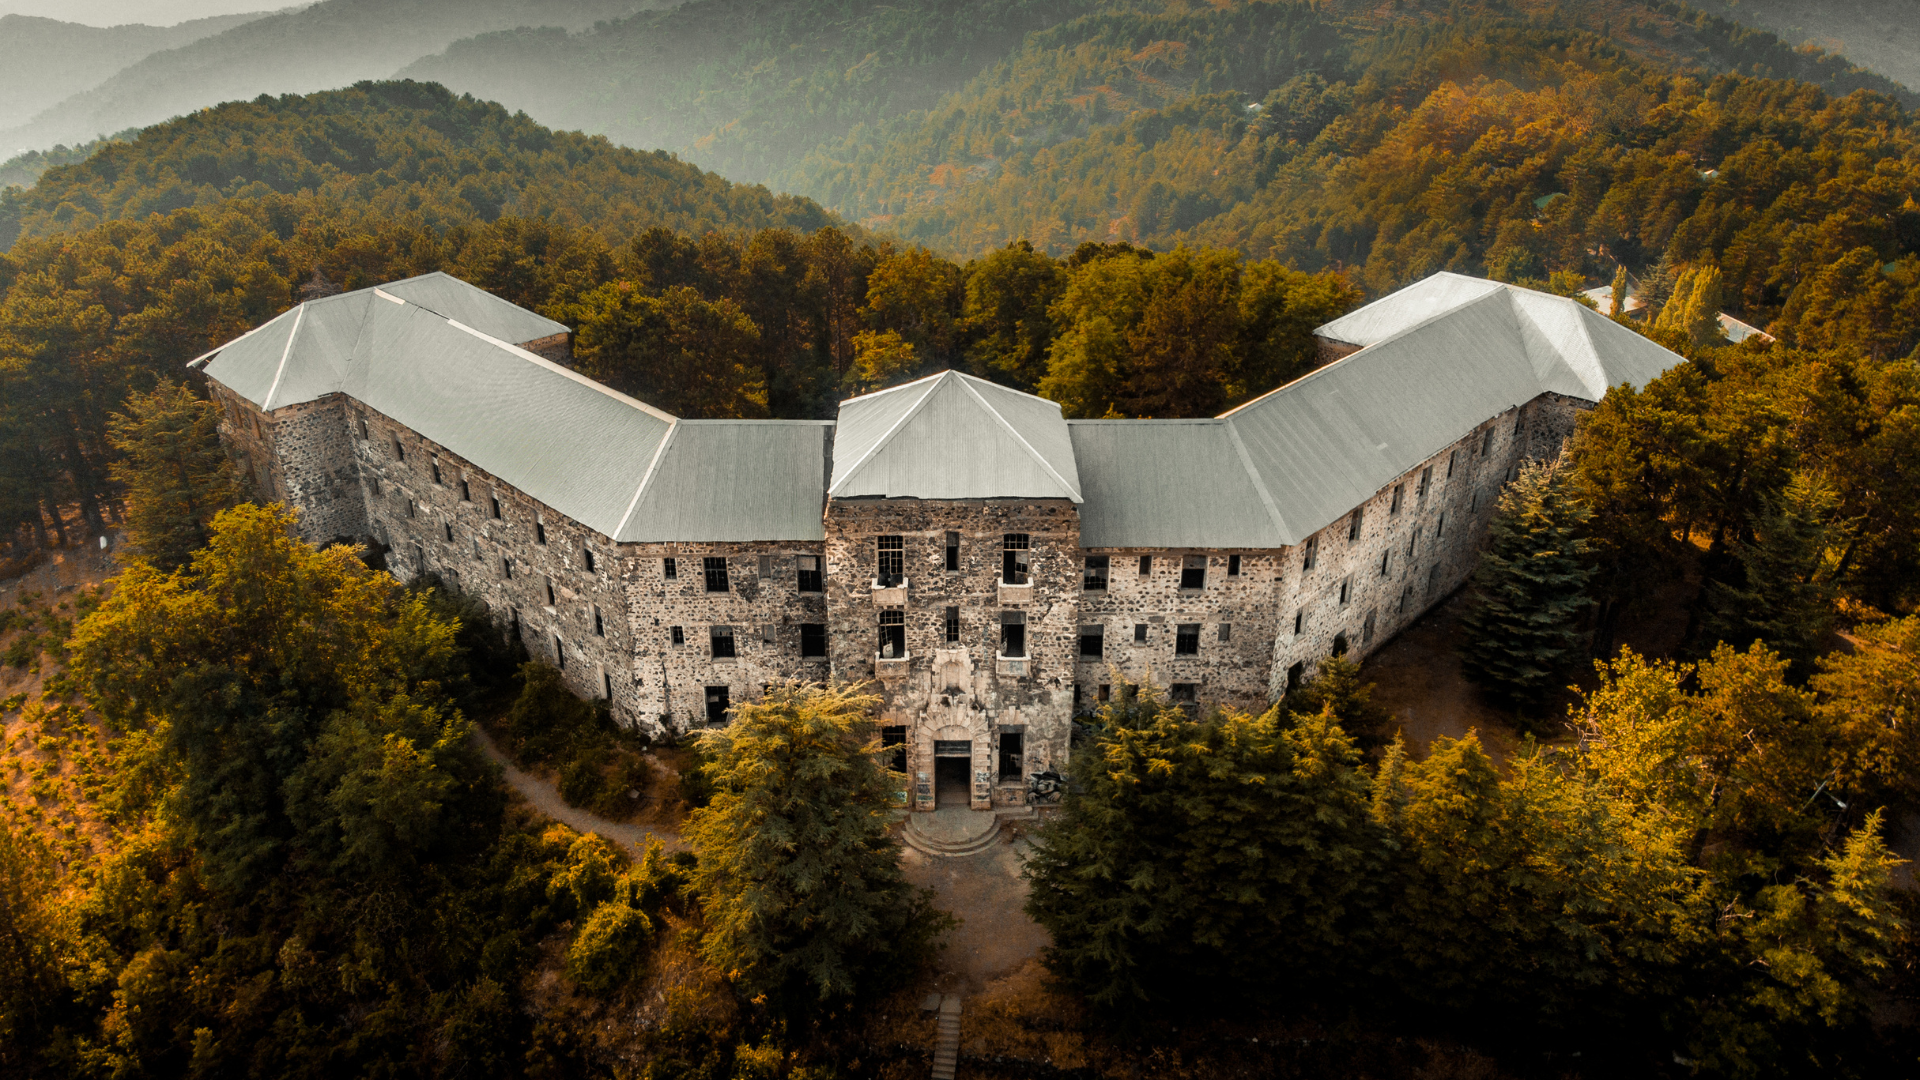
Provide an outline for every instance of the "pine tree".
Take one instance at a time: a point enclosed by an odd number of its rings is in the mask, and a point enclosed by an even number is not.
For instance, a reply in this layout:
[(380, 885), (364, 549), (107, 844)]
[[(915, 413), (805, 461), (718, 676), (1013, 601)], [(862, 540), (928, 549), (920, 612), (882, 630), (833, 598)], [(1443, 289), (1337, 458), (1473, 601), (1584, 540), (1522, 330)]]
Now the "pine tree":
[(1675, 298), (1680, 270), (1664, 251), (1660, 258), (1648, 271), (1644, 281), (1643, 299), (1646, 305), (1645, 311), (1649, 324), (1655, 321), (1671, 300)]
[(129, 395), (123, 412), (109, 418), (109, 440), (122, 457), (110, 467), (111, 476), (126, 489), (128, 532), (136, 550), (155, 566), (168, 572), (183, 566), (192, 552), (206, 545), (213, 516), (240, 500), (240, 477), (218, 439), (219, 406), (198, 398), (183, 384), (162, 384), (150, 393)]
[(706, 957), (747, 993), (787, 1016), (883, 988), (890, 977), (908, 973), (950, 921), (906, 882), (888, 826), (896, 788), (881, 762), (884, 754), (869, 718), (878, 701), (843, 687), (827, 689), (790, 684), (773, 688), (760, 703), (737, 706), (731, 725), (701, 735), (715, 792), (709, 805), (689, 815), (685, 835), (699, 858), (693, 876), (708, 928), (702, 947)]
[(1704, 646), (1721, 640), (1743, 650), (1755, 640), (1764, 641), (1791, 662), (1795, 679), (1805, 679), (1834, 620), (1835, 591), (1830, 578), (1822, 573), (1836, 497), (1831, 487), (1815, 475), (1797, 472), (1781, 494), (1761, 497), (1762, 507), (1751, 538), (1735, 546), (1739, 580), (1710, 582), (1702, 624)]
[(1611, 285), (1609, 309), (1607, 313), (1610, 317), (1617, 318), (1624, 314), (1629, 286), (1629, 279), (1624, 263), (1617, 268)]
[(1489, 544), (1475, 573), (1473, 604), (1461, 622), (1465, 635), (1460, 651), (1467, 675), (1498, 697), (1519, 706), (1537, 706), (1568, 680), (1583, 654), (1576, 618), (1590, 603), (1586, 589), (1594, 570), (1588, 559), (1588, 542), (1579, 535), (1590, 514), (1571, 492), (1566, 454), (1553, 463), (1529, 462), (1501, 495), (1498, 513), (1490, 527)]
[(1316, 716), (1328, 710), (1341, 728), (1364, 744), (1376, 744), (1383, 740), (1385, 730), (1391, 717), (1388, 711), (1372, 703), (1373, 684), (1362, 681), (1359, 664), (1345, 656), (1330, 656), (1320, 661), (1313, 677), (1287, 695), (1283, 703), (1287, 711), (1300, 718)]
[(1684, 333), (1697, 345), (1724, 341), (1724, 334), (1718, 322), (1721, 299), (1721, 274), (1717, 267), (1706, 265), (1686, 269), (1680, 274), (1672, 296), (1652, 325), (1656, 328)]

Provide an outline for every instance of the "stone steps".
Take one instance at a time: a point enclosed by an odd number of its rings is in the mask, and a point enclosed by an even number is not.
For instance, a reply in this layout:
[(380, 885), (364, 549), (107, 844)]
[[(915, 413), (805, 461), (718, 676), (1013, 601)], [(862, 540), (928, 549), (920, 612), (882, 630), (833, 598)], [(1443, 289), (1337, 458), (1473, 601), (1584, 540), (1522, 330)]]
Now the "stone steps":
[(932, 1071), (933, 1080), (954, 1080), (957, 1064), (960, 1034), (961, 997), (955, 993), (943, 996), (937, 1015), (937, 1034)]
[(939, 857), (963, 857), (987, 850), (999, 842), (1000, 820), (997, 815), (980, 815), (986, 818), (985, 830), (969, 835), (956, 835), (951, 830), (936, 834), (923, 823), (923, 814), (910, 814), (902, 832), (903, 841), (909, 846), (927, 855)]

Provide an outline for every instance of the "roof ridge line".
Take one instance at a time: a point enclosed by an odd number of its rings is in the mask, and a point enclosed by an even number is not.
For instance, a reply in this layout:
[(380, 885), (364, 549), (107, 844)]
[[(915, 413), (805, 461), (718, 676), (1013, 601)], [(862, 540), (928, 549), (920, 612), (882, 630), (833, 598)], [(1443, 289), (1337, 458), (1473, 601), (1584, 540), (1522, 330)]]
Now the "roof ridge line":
[(967, 382), (963, 374), (960, 383), (961, 387), (1007, 431), (1031, 457), (1058, 483), (1071, 494), (1073, 501), (1077, 503), (1084, 502), (1084, 497), (1077, 484), (1068, 482), (1019, 432), (1012, 424), (1008, 421), (976, 390)]
[(1251, 455), (1233, 421), (1229, 420), (1224, 422), (1233, 445), (1244, 468), (1258, 493), (1284, 544), (1291, 535), (1291, 529), (1279, 509), (1264, 480), (1252, 460)]
[(669, 426), (668, 430), (662, 437), (649, 464), (638, 485), (626, 510), (610, 537), (613, 542), (620, 543), (625, 530), (657, 469), (668, 447), (674, 439), (680, 427), (680, 421), (676, 418)]
[[(1600, 343), (1593, 336), (1586, 316), (1590, 314), (1597, 318), (1609, 318), (1593, 309), (1589, 309), (1575, 301), (1568, 300), (1581, 310), (1575, 312), (1576, 320), (1580, 333), (1593, 355), (1598, 374), (1603, 384), (1607, 378), (1606, 366), (1601, 359)], [(1601, 399), (1611, 387), (1603, 385), (1599, 389), (1595, 402)], [(1590, 393), (1594, 391), (1594, 387), (1583, 379), (1582, 382)]]
[(262, 401), (262, 411), (271, 412), (273, 399), (283, 378), (285, 369), (298, 333), (302, 325), (307, 306), (304, 302), (298, 306), (294, 323), (288, 334), (287, 340), (274, 379)]
[(490, 335), (433, 311), (423, 305), (400, 302), (444, 320), (448, 325), (501, 348), (521, 359), (593, 389), (598, 392), (632, 406), (656, 418), (672, 424), (679, 422), (679, 418), (523, 348)]
[[(877, 439), (869, 449), (850, 465), (842, 480), (842, 484), (850, 480), (883, 449), (887, 446), (903, 427), (921, 411), (933, 395), (930, 387), (920, 398)], [(898, 390), (913, 386), (927, 380), (917, 380), (892, 389)], [(829, 497), (834, 493), (834, 488), (840, 485), (833, 485), (829, 476)], [(943, 375), (930, 377), (936, 379), (943, 377)]]

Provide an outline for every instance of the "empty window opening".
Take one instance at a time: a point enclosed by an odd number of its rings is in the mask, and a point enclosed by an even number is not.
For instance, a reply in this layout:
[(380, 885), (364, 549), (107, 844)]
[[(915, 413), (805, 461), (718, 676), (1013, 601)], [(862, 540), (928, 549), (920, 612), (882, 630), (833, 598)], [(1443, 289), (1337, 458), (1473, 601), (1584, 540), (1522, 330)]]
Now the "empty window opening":
[(1286, 692), (1290, 693), (1298, 689), (1304, 679), (1304, 663), (1296, 662), (1287, 668), (1286, 681)]
[(462, 501), (471, 502), (471, 493), (469, 481), (463, 478), (460, 483), (461, 495)]
[(510, 557), (502, 557), (502, 575), (504, 579), (512, 580), (513, 575), (513, 564)]
[(417, 517), (417, 503), (410, 497), (407, 501), (407, 517), (412, 518)]
[(1421, 527), (1415, 526), (1411, 533), (1407, 552), (1407, 556), (1410, 558), (1414, 557), (1421, 532)]
[(1146, 643), (1148, 639), (1148, 633), (1149, 627), (1147, 623), (1136, 623), (1134, 626), (1134, 634), (1133, 636), (1135, 643)]
[(556, 606), (556, 595), (553, 581), (550, 577), (545, 580), (545, 587), (548, 607), (552, 607)]
[(819, 593), (823, 591), (823, 587), (820, 557), (807, 555), (796, 556), (796, 581), (798, 591), (804, 593)]
[(1176, 639), (1175, 656), (1196, 656), (1199, 652), (1200, 624), (1178, 624), (1176, 630)]
[(706, 686), (705, 692), (706, 722), (710, 725), (724, 725), (727, 721), (727, 715), (730, 709), (730, 695), (729, 688), (725, 686)]
[(777, 629), (774, 624), (762, 624), (759, 631), (762, 642), (769, 645), (776, 644)]
[(907, 748), (906, 741), (907, 729), (904, 725), (883, 727), (880, 731), (882, 749), (891, 751), (886, 760), (887, 767), (896, 772), (905, 773), (907, 769)]
[(477, 535), (472, 538), (473, 558), (477, 561), (481, 560), (484, 558), (479, 537)]
[(1446, 522), (1446, 515), (1443, 511), (1438, 517), (1436, 523), (1436, 539), (1444, 537), (1444, 529)]
[(1457, 458), (1457, 450), (1449, 452), (1449, 456), (1447, 464), (1446, 477), (1451, 479), (1454, 474), (1455, 466)]
[(1138, 574), (1143, 577), (1150, 576), (1152, 569), (1152, 556), (1148, 555), (1139, 556), (1138, 563)]
[(1104, 654), (1103, 644), (1104, 627), (1100, 625), (1081, 626), (1079, 633), (1079, 654), (1082, 659), (1100, 659)]
[(382, 489), (380, 481), (378, 477), (371, 477), (371, 494), (377, 498), (382, 495)]
[(1239, 555), (1229, 555), (1228, 560), (1227, 574), (1231, 577), (1236, 577), (1241, 575), (1242, 571), (1242, 557)]
[(1389, 515), (1396, 514), (1400, 511), (1402, 505), (1404, 492), (1404, 484), (1400, 484), (1395, 486), (1392, 492), (1389, 508)]
[(1083, 579), (1083, 589), (1087, 591), (1105, 591), (1108, 585), (1109, 563), (1109, 556), (1086, 556)]
[(1391, 562), (1393, 551), (1390, 549), (1382, 553), (1379, 571), (1379, 575), (1384, 578), (1390, 575), (1391, 566)]
[(358, 426), (360, 437), (364, 442), (369, 439), (369, 430), (367, 422), (363, 416), (358, 419)]
[(1171, 683), (1169, 689), (1169, 701), (1177, 705), (1194, 704), (1197, 700), (1197, 683)]
[(395, 460), (401, 462), (405, 462), (405, 454), (404, 447), (398, 439), (394, 439), (393, 445)]
[(435, 461), (430, 464), (430, 470), (432, 482), (437, 485), (442, 483), (442, 478), (439, 464)]
[(1338, 601), (1341, 606), (1346, 606), (1349, 602), (1351, 590), (1351, 577), (1341, 580), (1339, 591), (1339, 597)]
[(665, 557), (662, 561), (663, 578), (666, 580), (673, 580), (677, 578), (677, 568), (676, 559), (672, 557)]
[(715, 626), (710, 627), (710, 644), (712, 657), (716, 659), (737, 657), (736, 648), (732, 626)]
[(1016, 731), (1002, 730), (999, 737), (999, 779), (1003, 782), (1018, 781), (1024, 777), (1023, 756), (1024, 731)]
[(594, 551), (590, 548), (583, 548), (584, 562), (585, 568), (588, 573), (597, 573), (596, 558)]
[(593, 627), (593, 631), (596, 636), (605, 637), (603, 614), (601, 610), (597, 605), (592, 605), (591, 610)]
[(670, 640), (672, 645), (677, 646), (683, 646), (685, 643), (684, 628), (680, 626), (673, 626), (669, 628), (670, 630)]
[(877, 562), (876, 584), (883, 587), (893, 587), (904, 583), (904, 543), (902, 535), (877, 536), (876, 546)]
[(772, 556), (763, 554), (758, 557), (757, 564), (757, 572), (759, 579), (768, 580), (772, 577)]
[(556, 634), (553, 639), (557, 667), (564, 671), (566, 664), (566, 657), (564, 649), (564, 641)]
[(1332, 651), (1331, 655), (1337, 657), (1344, 656), (1348, 650), (1348, 640), (1346, 634), (1337, 634), (1333, 642)]
[(1361, 532), (1364, 516), (1364, 509), (1360, 508), (1353, 511), (1350, 517), (1347, 539), (1351, 542), (1359, 539)]
[(1416, 497), (1422, 499), (1428, 494), (1432, 480), (1433, 468), (1430, 466), (1423, 469), (1417, 486)]
[(603, 672), (603, 681), (604, 697), (610, 701), (613, 697), (613, 687), (610, 673)]
[(826, 625), (821, 623), (802, 623), (800, 627), (800, 649), (802, 658), (824, 658), (827, 654), (827, 644)]
[(729, 590), (727, 562), (726, 557), (703, 557), (705, 591), (711, 593), (723, 593)]
[(1489, 427), (1484, 433), (1480, 452), (1482, 456), (1490, 455), (1495, 432), (1493, 428)]
[(1000, 655), (1007, 657), (1026, 657), (1026, 613), (1021, 611), (1002, 611), (1001, 616), (1001, 642)]
[(535, 524), (536, 534), (536, 542), (541, 545), (545, 545), (547, 542), (546, 531), (543, 522), (536, 520)]
[(444, 522), (443, 526), (445, 538), (448, 543), (452, 543), (454, 539), (452, 526), (450, 522)]
[(490, 496), (491, 508), (491, 515), (495, 520), (503, 520), (503, 510), (501, 500), (496, 496)]
[(945, 534), (944, 557), (944, 569), (949, 572), (956, 572), (960, 570), (960, 533), (948, 530)]
[(1183, 556), (1180, 583), (1180, 588), (1196, 590), (1205, 588), (1207, 564), (1206, 556)]
[(905, 635), (904, 612), (899, 610), (884, 610), (879, 613), (878, 646), (878, 656), (882, 659), (901, 659), (907, 656)]
[(1370, 609), (1363, 622), (1362, 633), (1362, 645), (1370, 644), (1374, 635), (1376, 619), (1376, 612)]
[(1297, 609), (1293, 622), (1293, 633), (1296, 637), (1302, 632), (1304, 620), (1304, 609)]
[(417, 572), (424, 572), (426, 565), (423, 548), (420, 544), (416, 542), (411, 545), (414, 555), (415, 566)]
[(1303, 572), (1311, 571), (1314, 567), (1317, 559), (1318, 537), (1314, 536), (1309, 538), (1304, 545), (1302, 566)]
[(943, 633), (944, 641), (949, 644), (958, 643), (960, 639), (960, 609), (956, 606), (949, 606), (944, 609), (943, 624)]
[(1030, 539), (1028, 534), (1011, 534), (1004, 534), (1003, 549), (1003, 583), (1010, 585), (1023, 585), (1029, 583), (1030, 559)]
[(1431, 595), (1437, 588), (1439, 579), (1440, 566), (1437, 563), (1430, 568), (1427, 581), (1426, 592)]
[(1222, 643), (1230, 643), (1232, 627), (1230, 623), (1221, 623), (1218, 628), (1218, 640)]

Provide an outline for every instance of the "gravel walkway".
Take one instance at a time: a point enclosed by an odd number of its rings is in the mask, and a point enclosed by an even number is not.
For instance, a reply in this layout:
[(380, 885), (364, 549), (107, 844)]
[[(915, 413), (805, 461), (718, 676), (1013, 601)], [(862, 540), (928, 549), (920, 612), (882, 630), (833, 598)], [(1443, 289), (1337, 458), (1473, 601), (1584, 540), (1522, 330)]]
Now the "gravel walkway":
[(523, 771), (513, 764), (484, 729), (476, 724), (473, 728), (475, 739), (487, 756), (501, 766), (505, 782), (541, 813), (582, 833), (592, 832), (629, 847), (635, 856), (643, 854), (650, 840), (658, 839), (668, 851), (686, 850), (686, 845), (677, 834), (649, 829), (643, 826), (613, 822), (566, 803), (553, 784)]

